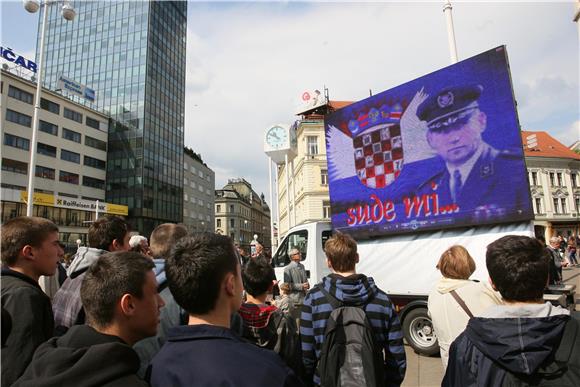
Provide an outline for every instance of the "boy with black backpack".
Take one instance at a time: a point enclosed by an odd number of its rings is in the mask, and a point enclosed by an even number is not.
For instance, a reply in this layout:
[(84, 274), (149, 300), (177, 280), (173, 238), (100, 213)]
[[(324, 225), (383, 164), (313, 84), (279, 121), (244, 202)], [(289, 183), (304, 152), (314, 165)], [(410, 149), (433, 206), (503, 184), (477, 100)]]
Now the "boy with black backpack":
[(356, 273), (356, 265), (359, 261), (356, 242), (348, 235), (337, 233), (325, 243), (326, 263), (333, 273), (323, 278), (322, 282), (313, 287), (306, 296), (302, 309), (300, 327), (303, 359), (307, 380), (315, 385), (328, 386), (401, 386), (406, 370), (406, 359), (403, 343), (403, 335), (398, 317), (387, 295), (376, 286), (372, 278)]
[(260, 347), (268, 349), (278, 353), (284, 362), (300, 377), (303, 373), (303, 369), (301, 357), (300, 341), (295, 321), (290, 315), (281, 311), (275, 306), (266, 303), (267, 296), (271, 293), (274, 285), (272, 278), (275, 271), (265, 258), (259, 257), (251, 260), (243, 267), (242, 278), (247, 298), (240, 308), (238, 312), (243, 322), (242, 332), (238, 332), (242, 337)]

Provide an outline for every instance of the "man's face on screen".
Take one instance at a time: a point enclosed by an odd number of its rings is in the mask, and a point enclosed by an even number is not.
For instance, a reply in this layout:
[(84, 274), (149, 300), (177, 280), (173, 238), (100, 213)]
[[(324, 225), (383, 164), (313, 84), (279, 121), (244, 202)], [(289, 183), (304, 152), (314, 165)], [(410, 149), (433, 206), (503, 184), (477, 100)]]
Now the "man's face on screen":
[(475, 110), (468, 119), (460, 123), (441, 128), (437, 130), (429, 130), (427, 134), (427, 140), (431, 147), (444, 159), (446, 163), (456, 166), (460, 166), (472, 157), (481, 144), (482, 140), (481, 135), (485, 128), (485, 114), (479, 110)]

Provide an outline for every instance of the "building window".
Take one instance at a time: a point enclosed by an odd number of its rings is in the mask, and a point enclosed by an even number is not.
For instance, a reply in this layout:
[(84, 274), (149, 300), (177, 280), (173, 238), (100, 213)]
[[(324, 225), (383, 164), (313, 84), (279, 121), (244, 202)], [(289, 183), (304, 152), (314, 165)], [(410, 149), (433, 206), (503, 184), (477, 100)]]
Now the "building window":
[(62, 136), (62, 137), (66, 139), (77, 143), (81, 143), (81, 134), (77, 132), (64, 128), (63, 127)]
[(562, 173), (557, 173), (557, 178), (558, 186), (561, 187), (563, 186)]
[(16, 99), (31, 105), (33, 104), (33, 94), (27, 92), (11, 85), (9, 85), (8, 96)]
[(219, 213), (221, 212), (221, 205), (217, 205), (216, 208), (216, 212)]
[(28, 151), (30, 146), (30, 141), (27, 139), (17, 136), (12, 135), (7, 133), (5, 133), (4, 138), (4, 144), (8, 146), (10, 146)]
[(328, 170), (326, 169), (321, 169), (321, 185), (325, 186), (328, 185)]
[(307, 136), (307, 154), (310, 155), (317, 155), (318, 153), (318, 140), (317, 136)]
[(557, 198), (553, 198), (554, 213), (557, 214), (561, 213), (559, 211), (559, 199)]
[(538, 185), (537, 178), (537, 172), (531, 172), (532, 181), (532, 185), (536, 186)]
[(103, 180), (87, 176), (83, 176), (83, 186), (85, 186), (103, 190), (105, 189), (105, 181)]
[(234, 205), (230, 205), (230, 213), (234, 213)]
[(187, 170), (188, 169), (188, 165), (187, 162), (184, 162), (184, 169)]
[(196, 183), (192, 180), (190, 183), (190, 187), (194, 189), (196, 188)]
[(575, 197), (575, 203), (576, 211), (579, 212), (580, 212), (580, 197)]
[(84, 165), (92, 167), (98, 169), (105, 170), (106, 168), (106, 162), (102, 160), (98, 159), (88, 156), (84, 156)]
[(38, 177), (53, 180), (55, 179), (55, 171), (54, 169), (41, 166), (37, 165), (35, 168), (35, 176)]
[(571, 176), (571, 181), (573, 189), (578, 187), (577, 177), (577, 173), (571, 173), (570, 178)]
[(538, 214), (542, 214), (543, 213), (542, 210), (541, 198), (535, 198), (536, 213)]
[(58, 126), (54, 124), (41, 120), (40, 121), (39, 130), (46, 133), (56, 136), (58, 136)]
[(203, 171), (199, 170), (198, 173), (199, 177), (203, 179)]
[(187, 178), (185, 176), (184, 178), (184, 186), (187, 185), (189, 184), (187, 183), (189, 183)]
[(69, 109), (65, 107), (64, 110), (64, 117), (82, 124), (82, 114), (73, 110)]
[(80, 164), (80, 154), (75, 152), (73, 152), (63, 149), (61, 149), (61, 159), (67, 161), (75, 163)]
[(59, 176), (59, 181), (77, 185), (79, 184), (79, 175), (61, 170)]
[(230, 219), (230, 227), (233, 228), (235, 227), (235, 219)]
[(42, 143), (38, 143), (37, 146), (37, 153), (40, 154), (51, 157), (56, 157), (56, 147), (52, 146)]
[(563, 214), (566, 214), (567, 213), (567, 209), (566, 200), (565, 198), (562, 198), (560, 199), (561, 203), (561, 209)]
[(188, 194), (186, 193), (184, 193), (184, 201), (188, 201)]
[(24, 114), (8, 109), (6, 111), (6, 120), (23, 126), (30, 127), (31, 127), (32, 120), (31, 116)]
[(549, 173), (550, 184), (551, 186), (555, 186), (555, 174), (552, 172)]
[(90, 137), (85, 135), (85, 145), (104, 151), (108, 150), (107, 149), (107, 143), (104, 141)]
[(28, 165), (27, 163), (5, 158), (2, 158), (2, 170), (5, 171), (17, 173), (26, 175), (28, 172)]
[(94, 119), (87, 116), (86, 119), (86, 125), (93, 128), (98, 130), (100, 126), (100, 122), (99, 121)]
[(60, 105), (58, 104), (41, 97), (40, 105), (43, 110), (46, 110), (55, 114), (60, 114)]
[(330, 219), (331, 215), (331, 211), (330, 202), (328, 201), (323, 201), (322, 207), (323, 209), (323, 218), (328, 219)]

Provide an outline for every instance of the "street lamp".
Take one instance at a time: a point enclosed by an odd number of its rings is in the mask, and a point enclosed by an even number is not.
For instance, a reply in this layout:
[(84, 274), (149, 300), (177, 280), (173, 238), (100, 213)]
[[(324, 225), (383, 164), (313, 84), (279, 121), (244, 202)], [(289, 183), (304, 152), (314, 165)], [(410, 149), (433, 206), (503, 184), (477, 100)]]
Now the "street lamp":
[[(39, 51), (39, 59), (37, 63), (37, 68), (38, 72), (34, 111), (31, 146), (30, 153), (27, 194), (27, 216), (32, 216), (33, 209), (34, 185), (36, 156), (37, 146), (37, 140), (39, 121), (39, 115), (43, 74), (44, 41), (45, 37), (46, 26), (48, 18), (48, 11), (47, 7), (54, 3), (58, 3), (58, 0), (46, 0), (42, 3), (38, 0), (23, 0), (24, 7), (28, 12), (33, 13), (37, 12), (40, 8), (44, 6), (43, 22), (41, 29), (41, 35)], [(61, 13), (63, 18), (68, 21), (72, 21), (76, 15), (75, 9), (70, 5), (68, 1), (62, 1), (63, 4)]]

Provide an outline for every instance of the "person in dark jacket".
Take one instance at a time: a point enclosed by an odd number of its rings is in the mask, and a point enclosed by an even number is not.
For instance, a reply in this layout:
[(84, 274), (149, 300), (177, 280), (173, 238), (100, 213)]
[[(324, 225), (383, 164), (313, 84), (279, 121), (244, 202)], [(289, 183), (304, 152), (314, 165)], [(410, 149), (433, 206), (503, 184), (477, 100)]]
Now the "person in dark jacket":
[(141, 339), (155, 335), (159, 319), (159, 311), (164, 304), (157, 291), (157, 284), (153, 270), (154, 264), (150, 259), (133, 252), (106, 253), (87, 270), (80, 290), (86, 316), (87, 325), (74, 325), (61, 337), (55, 337), (38, 347), (30, 364), (14, 387), (85, 386), (99, 386), (116, 387), (147, 386), (146, 382), (139, 378), (136, 374), (139, 368), (139, 358), (131, 346)]
[(100, 218), (91, 224), (88, 231), (88, 239), (89, 247), (82, 246), (78, 248), (77, 252), (67, 270), (68, 277), (56, 293), (53, 299), (53, 309), (55, 322), (56, 334), (61, 336), (69, 328), (76, 324), (83, 324), (85, 320), (84, 310), (81, 302), (80, 291), (85, 273), (92, 263), (97, 261), (101, 255), (107, 252), (120, 251), (128, 251), (130, 248), (129, 244), (130, 234), (129, 224), (121, 217), (107, 215)]
[(284, 313), (275, 306), (266, 303), (266, 299), (272, 291), (275, 282), (271, 280), (274, 269), (265, 258), (256, 258), (250, 260), (244, 268), (242, 273), (242, 277), (247, 299), (240, 307), (239, 314), (243, 320), (242, 337), (262, 348), (272, 350), (277, 353), (284, 361), (298, 376), (302, 376), (302, 362), (299, 336), (295, 321), (289, 314)]
[(442, 386), (563, 386), (580, 386), (580, 339), (579, 320), (570, 318), (569, 310), (543, 302), (543, 291), (548, 278), (550, 254), (538, 240), (524, 236), (511, 235), (500, 238), (487, 247), (486, 262), (492, 285), (503, 297), (505, 304), (490, 307), (479, 317), (474, 317), (469, 321), (466, 330), (451, 344), (448, 366)]
[(154, 229), (150, 237), (151, 242), (149, 247), (152, 255), (155, 266), (155, 272), (159, 288), (159, 292), (165, 304), (164, 308), (161, 310), (160, 323), (156, 336), (142, 340), (135, 344), (134, 349), (139, 356), (141, 363), (139, 373), (139, 377), (145, 377), (145, 373), (148, 366), (151, 361), (166, 341), (167, 333), (170, 328), (175, 326), (187, 324), (187, 315), (183, 310), (175, 301), (168, 286), (165, 268), (165, 258), (178, 240), (187, 235), (187, 229), (184, 225), (178, 224), (166, 223), (158, 226)]
[(231, 239), (225, 236), (211, 233), (201, 233), (183, 238), (176, 244), (166, 262), (166, 272), (171, 292), (178, 304), (189, 313), (189, 325), (175, 327), (170, 330), (165, 344), (153, 360), (148, 371), (148, 378), (152, 386), (228, 386), (232, 387), (255, 386), (301, 386), (301, 382), (276, 353), (258, 347), (243, 340), (230, 329), (231, 316), (241, 307), (243, 289), (240, 264)]
[(333, 310), (331, 304), (319, 287), (323, 288), (332, 296), (344, 304), (363, 307), (367, 317), (373, 328), (376, 340), (382, 347), (384, 351), (384, 372), (387, 385), (392, 386), (399, 386), (403, 381), (406, 370), (406, 357), (403, 345), (403, 336), (399, 319), (387, 295), (376, 286), (373, 279), (362, 274), (357, 274), (355, 269), (359, 259), (356, 242), (349, 236), (338, 232), (325, 243), (325, 251), (327, 258), (327, 264), (333, 273), (323, 278), (321, 283), (311, 289), (304, 300), (301, 316), (300, 327), (302, 346), (303, 360), (307, 377), (317, 386), (320, 382), (320, 377), (315, 372), (321, 353), (327, 321)]
[(56, 272), (58, 261), (63, 252), (60, 246), (57, 226), (49, 220), (36, 217), (19, 217), (9, 220), (1, 226), (1, 259), (2, 263), (1, 280), (1, 304), (3, 312), (3, 331), (5, 321), (11, 321), (11, 330), (2, 348), (1, 365), (1, 377), (2, 385), (9, 386), (22, 374), (30, 362), (37, 347), (53, 336), (54, 322), (50, 299), (41, 289), (37, 281), (41, 275), (50, 276)]

